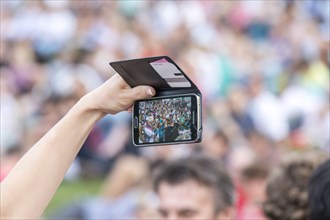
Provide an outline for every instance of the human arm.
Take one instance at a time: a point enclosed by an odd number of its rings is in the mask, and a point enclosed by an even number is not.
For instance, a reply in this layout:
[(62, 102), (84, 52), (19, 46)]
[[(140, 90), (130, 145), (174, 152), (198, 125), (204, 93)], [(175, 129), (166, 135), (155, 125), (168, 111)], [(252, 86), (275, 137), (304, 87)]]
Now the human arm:
[(119, 75), (115, 74), (114, 76), (98, 88), (81, 98), (67, 114), (43, 137), (22, 157), (9, 174), (3, 181), (0, 186), (0, 196), (1, 200), (0, 209), (0, 219), (35, 219), (39, 218), (59, 186), (72, 162), (76, 156), (82, 145), (96, 122), (108, 113), (115, 114), (119, 112), (130, 108), (133, 104), (135, 100), (152, 97), (155, 93), (154, 89), (148, 86), (139, 86), (131, 89)]

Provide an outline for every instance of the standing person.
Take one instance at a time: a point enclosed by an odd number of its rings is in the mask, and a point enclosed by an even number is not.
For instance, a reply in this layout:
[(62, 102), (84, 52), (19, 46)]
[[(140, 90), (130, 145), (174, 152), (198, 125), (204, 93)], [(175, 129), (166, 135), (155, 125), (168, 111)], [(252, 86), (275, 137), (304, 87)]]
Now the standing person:
[(159, 120), (159, 125), (158, 129), (159, 135), (159, 141), (161, 142), (165, 141), (165, 123), (163, 118), (162, 115), (160, 115)]
[(169, 219), (173, 220), (178, 219), (211, 219), (215, 220), (226, 219), (234, 219), (234, 186), (230, 177), (222, 164), (218, 161), (202, 155), (180, 159), (175, 161), (169, 161), (159, 168), (154, 179), (154, 189), (158, 194), (160, 201), (159, 211), (161, 215), (162, 219)]
[(107, 114), (114, 114), (129, 109), (136, 100), (150, 98), (155, 94), (155, 90), (149, 86), (138, 86), (132, 89), (117, 73), (114, 76), (99, 87), (81, 98), (63, 118), (43, 137), (22, 157), (5, 179), (1, 183), (0, 192), (0, 219), (38, 219), (46, 207), (62, 181), (67, 171), (95, 123)]
[(182, 131), (185, 129), (184, 125), (185, 121), (185, 117), (184, 114), (181, 113), (180, 117), (179, 118), (179, 123), (181, 132)]
[(145, 139), (145, 143), (153, 143), (154, 141), (155, 132), (153, 126), (153, 121), (152, 116), (148, 116), (150, 117), (147, 117), (147, 120), (146, 125), (144, 129)]
[(168, 124), (170, 125), (165, 128), (165, 141), (169, 141), (169, 142), (173, 141), (177, 140), (176, 139), (179, 135), (178, 129), (173, 120), (171, 118), (171, 120)]

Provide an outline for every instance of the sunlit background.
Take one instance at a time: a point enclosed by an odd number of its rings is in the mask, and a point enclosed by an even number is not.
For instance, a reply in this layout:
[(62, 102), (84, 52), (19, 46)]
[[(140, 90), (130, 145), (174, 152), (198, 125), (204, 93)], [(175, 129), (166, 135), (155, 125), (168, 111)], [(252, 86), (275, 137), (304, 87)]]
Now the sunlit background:
[[(64, 181), (45, 213), (45, 217), (59, 217), (78, 213), (89, 219), (95, 219), (101, 216), (116, 219), (123, 217), (152, 218), (156, 216), (157, 198), (150, 187), (152, 170), (163, 161), (202, 152), (224, 162), (237, 185), (237, 216), (241, 218), (248, 217), (263, 217), (260, 207), (255, 204), (264, 200), (264, 186), (269, 172), (288, 152), (318, 149), (325, 154), (329, 154), (330, 134), (329, 87), (329, 32), (330, 22), (329, 1), (296, 1), (290, 0), (268, 1), (119, 1), (46, 1), (1, 0), (1, 49), (0, 59), (1, 81), (1, 163), (0, 176), (3, 180), (12, 167), (22, 155), (58, 121), (80, 97), (95, 88), (115, 73), (108, 62), (120, 60), (162, 55), (170, 56), (197, 85), (203, 94), (203, 142), (199, 144), (146, 148), (132, 147), (130, 114), (126, 112), (104, 118), (95, 126), (66, 176)], [(243, 212), (248, 205), (254, 214)], [(251, 168), (257, 175), (251, 174)]]

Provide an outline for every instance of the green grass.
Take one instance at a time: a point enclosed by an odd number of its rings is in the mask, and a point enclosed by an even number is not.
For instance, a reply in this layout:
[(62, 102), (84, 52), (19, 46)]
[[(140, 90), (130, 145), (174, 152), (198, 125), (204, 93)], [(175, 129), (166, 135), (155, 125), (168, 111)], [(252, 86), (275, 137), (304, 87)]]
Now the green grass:
[(59, 188), (50, 202), (44, 213), (45, 218), (46, 217), (53, 213), (53, 212), (59, 208), (64, 206), (64, 205), (82, 198), (97, 194), (103, 182), (103, 180), (99, 179), (95, 180), (89, 180), (69, 181), (65, 181), (61, 184)]

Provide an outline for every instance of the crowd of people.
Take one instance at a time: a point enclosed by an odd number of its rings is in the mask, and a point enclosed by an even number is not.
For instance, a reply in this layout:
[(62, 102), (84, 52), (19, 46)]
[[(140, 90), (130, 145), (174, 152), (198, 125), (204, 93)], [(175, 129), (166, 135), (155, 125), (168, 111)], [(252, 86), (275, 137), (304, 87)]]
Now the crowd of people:
[[(236, 194), (235, 206), (238, 219), (265, 218), (265, 214), (281, 218), (275, 199), (267, 189), (267, 179), (273, 168), (279, 167), (280, 161), (293, 151), (301, 152), (313, 149), (329, 157), (330, 135), (329, 84), (330, 54), (329, 43), (330, 1), (297, 0), (267, 1), (52, 1), (45, 0), (35, 1), (1, 1), (0, 75), (1, 103), (1, 157), (0, 180), (4, 179), (17, 161), (84, 95), (112, 76), (114, 72), (108, 64), (112, 61), (161, 55), (169, 55), (199, 88), (203, 95), (203, 143), (150, 148), (135, 148), (131, 141), (131, 115), (125, 112), (105, 117), (94, 127), (66, 176), (66, 180), (111, 176), (112, 183), (121, 178), (121, 183), (131, 180), (125, 185), (112, 185), (105, 181), (106, 189), (111, 188), (100, 193), (100, 198), (92, 200), (105, 209), (102, 216), (129, 217), (142, 219), (155, 217), (155, 205), (157, 200), (150, 190), (150, 184), (147, 180), (159, 164), (193, 154), (202, 153), (223, 163), (234, 183)], [(158, 130), (154, 130), (153, 141), (169, 140), (161, 131), (161, 121), (167, 124), (167, 114), (145, 113), (145, 125), (154, 120), (159, 122)], [(180, 117), (171, 120), (179, 122), (178, 133), (188, 130), (189, 115), (180, 113), (186, 117), (183, 124)], [(129, 178), (133, 175), (126, 166), (115, 166), (124, 160), (139, 173), (134, 180)], [(97, 208), (88, 211), (88, 218), (93, 219), (101, 215)], [(106, 209), (101, 198), (111, 198), (112, 209)], [(309, 168), (302, 174), (305, 179), (317, 165), (309, 166), (299, 163)], [(141, 142), (151, 142), (153, 138), (148, 138), (141, 130)], [(296, 219), (305, 219), (306, 212), (295, 213)], [(124, 159), (129, 155), (138, 158), (139, 162)], [(260, 204), (266, 201), (267, 196), (270, 200), (263, 209)], [(92, 203), (86, 203), (85, 209), (93, 208)], [(293, 198), (298, 197), (293, 189)], [(298, 196), (299, 201), (307, 202)], [(64, 212), (55, 214), (61, 216)]]
[(139, 103), (139, 143), (171, 142), (183, 140), (191, 140), (191, 118), (192, 120), (191, 106), (192, 104), (191, 97), (183, 97), (181, 98), (170, 98), (158, 100), (148, 101), (144, 101)]

